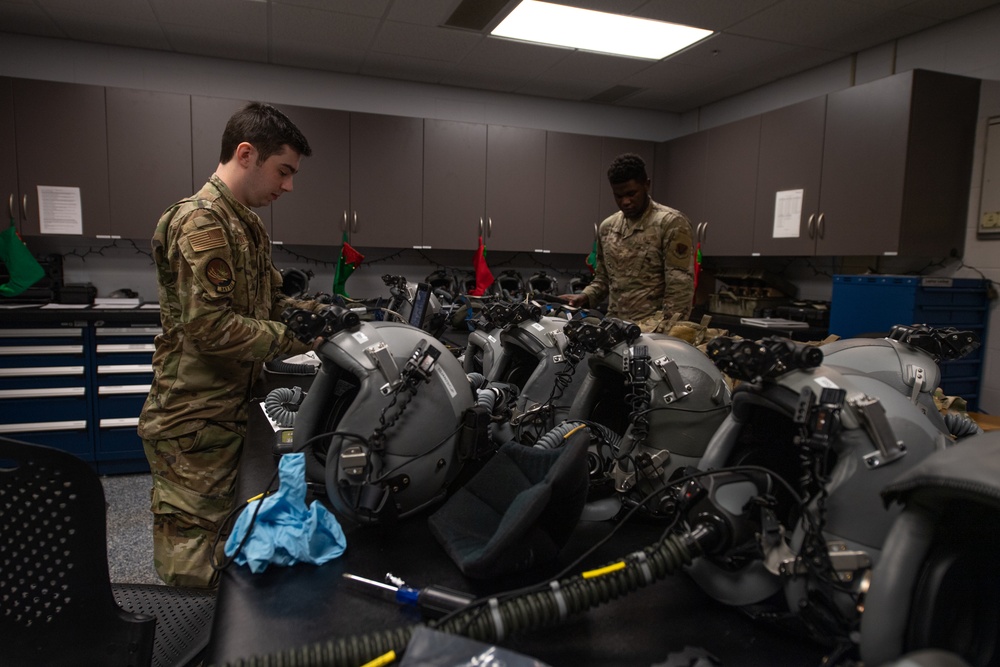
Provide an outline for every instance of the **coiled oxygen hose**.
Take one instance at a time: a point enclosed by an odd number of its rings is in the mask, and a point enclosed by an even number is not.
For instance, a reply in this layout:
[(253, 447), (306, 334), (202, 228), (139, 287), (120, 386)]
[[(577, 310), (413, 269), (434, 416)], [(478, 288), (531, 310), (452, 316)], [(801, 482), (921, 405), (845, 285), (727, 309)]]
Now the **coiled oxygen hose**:
[[(710, 525), (699, 525), (683, 536), (672, 535), (605, 567), (550, 583), (548, 588), (505, 599), (491, 598), (484, 607), (471, 607), (443, 619), (434, 629), (493, 644), (515, 633), (540, 629), (634, 591), (676, 572), (714, 544), (718, 535)], [(416, 625), (319, 642), (273, 654), (243, 658), (228, 664), (224, 667), (356, 667), (393, 651), (398, 653), (404, 650)]]
[(943, 418), (946, 426), (950, 434), (960, 439), (972, 435), (983, 433), (982, 429), (969, 415), (960, 413), (946, 413)]
[(300, 387), (288, 388), (279, 387), (272, 390), (265, 399), (264, 408), (268, 416), (280, 427), (289, 428), (293, 427), (297, 410), (306, 395)]

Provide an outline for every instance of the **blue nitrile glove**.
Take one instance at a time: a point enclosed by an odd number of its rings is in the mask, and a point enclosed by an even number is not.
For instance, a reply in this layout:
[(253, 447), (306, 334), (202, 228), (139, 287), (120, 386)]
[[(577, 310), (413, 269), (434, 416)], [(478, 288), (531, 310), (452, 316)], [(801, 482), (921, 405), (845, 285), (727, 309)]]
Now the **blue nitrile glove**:
[[(307, 508), (305, 501), (306, 493), (304, 453), (293, 453), (282, 456), (279, 462), (279, 489), (271, 495), (248, 503), (239, 517), (225, 545), (225, 554), (231, 557), (236, 553), (234, 561), (239, 565), (247, 564), (254, 573), (263, 571), (269, 563), (288, 566), (302, 561), (319, 565), (341, 555), (346, 547), (346, 538), (338, 520), (324, 507), (315, 501)], [(246, 534), (257, 503), (261, 503), (251, 534), (240, 552), (235, 553)]]

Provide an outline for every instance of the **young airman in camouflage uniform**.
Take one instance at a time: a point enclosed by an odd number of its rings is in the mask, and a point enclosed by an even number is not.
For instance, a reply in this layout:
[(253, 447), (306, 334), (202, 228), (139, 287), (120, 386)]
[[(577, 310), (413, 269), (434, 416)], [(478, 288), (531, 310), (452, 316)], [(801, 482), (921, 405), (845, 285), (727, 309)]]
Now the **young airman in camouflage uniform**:
[(607, 315), (636, 323), (644, 332), (663, 331), (669, 322), (689, 318), (693, 300), (693, 231), (689, 220), (681, 212), (653, 201), (648, 194), (650, 184), (643, 160), (636, 154), (623, 154), (614, 159), (608, 171), (608, 178), (620, 211), (605, 219), (599, 226), (597, 263), (593, 279), (581, 294), (561, 296), (576, 307), (596, 306), (608, 297)]
[(266, 205), (290, 189), (301, 157), (312, 154), (305, 137), (278, 109), (253, 102), (231, 117), (224, 134), (219, 168), (198, 193), (169, 207), (158, 222), (152, 241), (163, 331), (155, 338), (154, 379), (137, 427), (152, 471), (152, 510), (154, 514), (154, 564), (160, 577), (168, 584), (199, 587), (213, 586), (218, 578), (212, 564), (213, 549), (220, 551), (225, 539), (217, 539), (224, 519), (233, 507), (236, 476), (245, 434), (252, 387), (265, 361), (309, 350), (290, 336), (279, 316), (286, 306), (315, 307), (315, 303), (292, 300), (280, 293), (281, 276), (273, 264), (267, 230), (251, 208)]

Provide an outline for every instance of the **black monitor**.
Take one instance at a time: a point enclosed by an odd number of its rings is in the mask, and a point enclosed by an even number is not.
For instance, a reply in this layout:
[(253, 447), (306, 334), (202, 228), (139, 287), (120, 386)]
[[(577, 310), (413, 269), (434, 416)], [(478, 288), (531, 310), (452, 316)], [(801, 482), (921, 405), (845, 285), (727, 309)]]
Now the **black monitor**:
[(418, 328), (423, 329), (428, 317), (429, 301), (432, 288), (430, 284), (426, 282), (419, 282), (417, 286), (413, 299), (412, 307), (409, 318), (409, 324)]

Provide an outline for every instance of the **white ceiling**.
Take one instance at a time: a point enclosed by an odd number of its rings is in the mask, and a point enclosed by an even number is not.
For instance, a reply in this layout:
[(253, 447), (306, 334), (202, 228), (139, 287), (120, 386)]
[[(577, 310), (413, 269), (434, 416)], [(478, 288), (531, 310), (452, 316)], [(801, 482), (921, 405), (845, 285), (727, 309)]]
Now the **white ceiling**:
[(0, 0), (0, 31), (371, 76), (572, 100), (594, 100), (632, 107), (681, 113), (997, 4), (1000, 0), (558, 0), (564, 4), (688, 24), (717, 31), (713, 36), (673, 57), (657, 62), (540, 46), (488, 37), (488, 32), (518, 1), (492, 0), (503, 9), (482, 31), (443, 27), (462, 0)]

